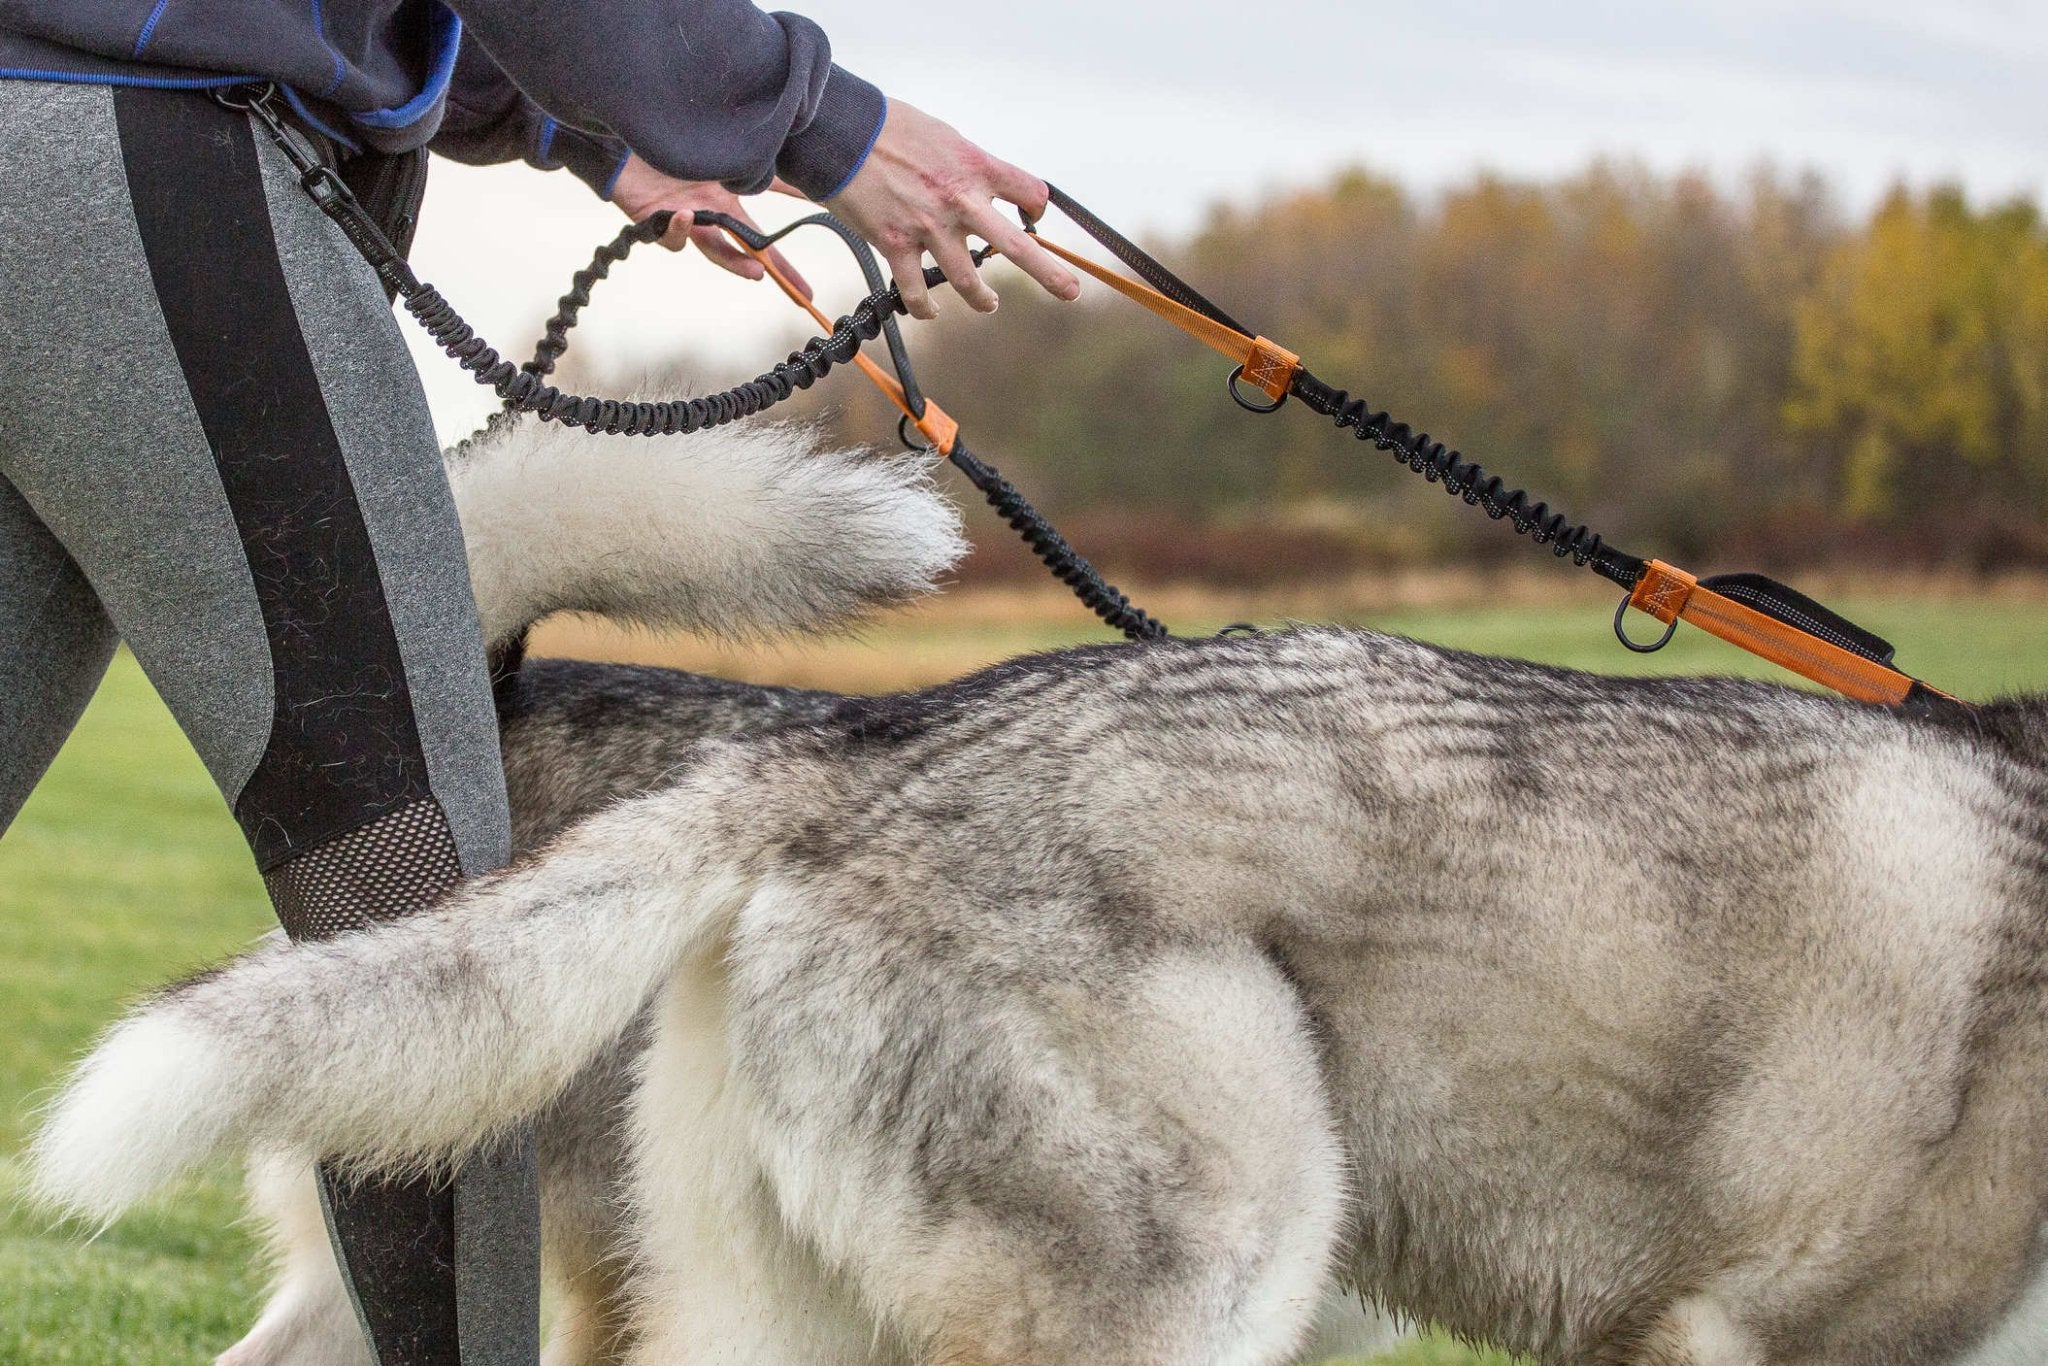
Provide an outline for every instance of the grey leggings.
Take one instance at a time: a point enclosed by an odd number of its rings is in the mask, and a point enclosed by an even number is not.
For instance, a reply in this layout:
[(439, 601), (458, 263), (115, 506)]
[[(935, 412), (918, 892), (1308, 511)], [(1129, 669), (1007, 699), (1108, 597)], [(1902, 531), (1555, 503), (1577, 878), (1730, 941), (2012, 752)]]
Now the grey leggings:
[[(417, 909), (463, 876), (495, 868), (508, 857), (508, 819), (493, 710), (459, 529), (418, 381), (373, 274), (297, 186), (278, 151), (204, 93), (0, 81), (0, 672), (0, 830), (13, 818), (88, 701), (119, 639), (126, 640), (234, 809), (287, 931), (312, 938)], [(535, 1356), (537, 1271), (530, 1157), (516, 1148), (469, 1164), (455, 1186), (323, 1184), (352, 1290), (383, 1362), (526, 1362)]]

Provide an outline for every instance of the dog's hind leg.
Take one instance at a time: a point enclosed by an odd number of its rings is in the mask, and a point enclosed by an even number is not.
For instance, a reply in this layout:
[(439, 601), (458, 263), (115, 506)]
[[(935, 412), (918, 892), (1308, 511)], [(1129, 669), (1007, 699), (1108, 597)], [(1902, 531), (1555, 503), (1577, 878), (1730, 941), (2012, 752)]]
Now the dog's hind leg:
[(268, 1238), (277, 1266), (276, 1283), (261, 1315), (248, 1334), (216, 1359), (215, 1366), (375, 1366), (356, 1312), (342, 1279), (321, 1211), (311, 1162), (271, 1156), (251, 1161), (249, 1180), (251, 1211), (268, 1226)]
[(634, 1346), (626, 1359), (640, 1366), (909, 1366), (911, 1360), (846, 1287), (784, 1223), (760, 1160), (757, 1112), (747, 1078), (731, 1066), (723, 973), (714, 962), (687, 963), (656, 1003), (656, 1032), (642, 1063), (642, 1081), (633, 1098)]
[[(782, 1216), (850, 1274), (877, 1318), (920, 1347), (919, 1362), (950, 1366), (1278, 1366), (1304, 1341), (1328, 1287), (1345, 1186), (1315, 1048), (1297, 996), (1274, 966), (1248, 942), (1144, 948), (1110, 964), (1091, 951), (1007, 978), (888, 948), (866, 962), (779, 926), (734, 950), (735, 1030), (763, 1094), (762, 1137)], [(815, 986), (800, 978), (813, 962), (822, 966)]]

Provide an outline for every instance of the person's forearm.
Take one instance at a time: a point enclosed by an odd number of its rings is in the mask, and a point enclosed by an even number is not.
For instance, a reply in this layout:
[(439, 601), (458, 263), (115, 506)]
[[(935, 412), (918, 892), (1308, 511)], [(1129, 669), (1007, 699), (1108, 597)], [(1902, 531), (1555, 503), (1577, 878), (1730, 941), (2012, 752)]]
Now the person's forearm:
[[(516, 84), (559, 120), (590, 133), (615, 135), (656, 169), (685, 181), (718, 181), (746, 194), (765, 188), (777, 173), (813, 199), (837, 194), (863, 161), (884, 116), (880, 91), (830, 63), (830, 45), (816, 25), (794, 14), (766, 14), (744, 0), (449, 0), (477, 41)], [(564, 51), (601, 57), (565, 63)]]

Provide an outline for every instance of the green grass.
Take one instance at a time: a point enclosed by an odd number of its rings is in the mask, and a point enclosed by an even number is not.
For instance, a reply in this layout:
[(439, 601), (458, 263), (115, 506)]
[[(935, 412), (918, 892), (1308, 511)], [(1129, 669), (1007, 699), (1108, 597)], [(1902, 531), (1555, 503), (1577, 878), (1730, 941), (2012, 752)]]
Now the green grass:
[(239, 1227), (239, 1184), (231, 1171), (211, 1171), (91, 1241), (19, 1206), (16, 1153), (30, 1126), (32, 1107), (125, 999), (216, 959), (273, 924), (260, 884), (222, 798), (125, 653), (51, 772), (0, 844), (0, 1018), (9, 1045), (0, 1051), (0, 1300), (0, 1362), (167, 1363), (206, 1361), (245, 1328), (260, 1289), (249, 1240)]
[[(234, 1340), (256, 1310), (260, 1286), (249, 1240), (235, 1222), (240, 1202), (233, 1172), (211, 1170), (92, 1241), (19, 1207), (17, 1154), (39, 1099), (126, 999), (226, 954), (272, 924), (262, 889), (224, 804), (131, 661), (124, 655), (45, 782), (0, 844), (0, 1022), (9, 1046), (0, 1049), (0, 1363), (202, 1362)], [(2025, 607), (1881, 600), (1843, 604), (1852, 616), (1900, 643), (1902, 662), (1935, 684), (1974, 697), (2048, 683), (2048, 613)], [(1600, 669), (1774, 672), (1688, 630), (1666, 653), (1647, 660), (1626, 654), (1611, 642), (1597, 610), (1564, 607), (1388, 616), (1374, 623), (1451, 644)], [(1431, 1340), (1379, 1360), (1387, 1366), (1505, 1366), (1505, 1359)], [(1027, 629), (1012, 645), (1056, 644)]]

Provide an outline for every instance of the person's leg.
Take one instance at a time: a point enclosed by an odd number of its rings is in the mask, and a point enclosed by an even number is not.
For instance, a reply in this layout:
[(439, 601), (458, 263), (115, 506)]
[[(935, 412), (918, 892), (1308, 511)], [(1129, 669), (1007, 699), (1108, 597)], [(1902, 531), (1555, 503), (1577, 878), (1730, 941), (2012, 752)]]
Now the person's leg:
[(82, 712), (105, 671), (116, 644), (116, 636), (88, 582), (19, 493), (0, 476), (0, 834), (7, 829)]
[[(420, 908), (459, 879), (502, 864), (509, 840), (495, 723), (459, 534), (418, 382), (374, 277), (241, 118), (194, 93), (0, 85), (0, 214), (10, 238), (0, 289), (0, 345), (23, 360), (0, 382), (9, 438), (0, 468), (83, 571), (232, 804), (288, 932), (320, 937)], [(469, 1161), (454, 1185), (326, 1186), (333, 1228), (367, 1330), (385, 1363), (531, 1363), (537, 1354), (537, 1237), (530, 1143)]]

